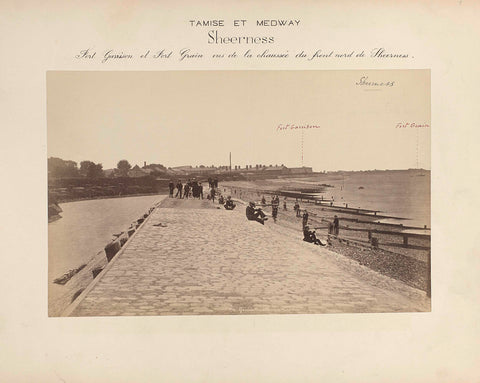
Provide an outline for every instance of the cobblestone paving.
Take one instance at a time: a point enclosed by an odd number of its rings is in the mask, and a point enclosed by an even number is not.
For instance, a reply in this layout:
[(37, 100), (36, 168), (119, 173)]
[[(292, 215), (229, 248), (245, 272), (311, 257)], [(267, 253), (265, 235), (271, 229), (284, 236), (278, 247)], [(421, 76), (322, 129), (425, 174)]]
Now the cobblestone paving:
[[(367, 278), (363, 279), (353, 270), (357, 265), (349, 263), (350, 270), (339, 266), (329, 251), (286, 235), (279, 226), (269, 220), (265, 226), (246, 220), (243, 205), (234, 211), (194, 208), (196, 203), (200, 208), (207, 201), (188, 201), (188, 208), (157, 208), (111, 267), (72, 312), (71, 316), (151, 315), (244, 314), (395, 312), (429, 311), (429, 301), (425, 299), (415, 299), (398, 289), (398, 281), (393, 281), (397, 288), (391, 289), (379, 286)], [(153, 226), (161, 222), (167, 227)]]

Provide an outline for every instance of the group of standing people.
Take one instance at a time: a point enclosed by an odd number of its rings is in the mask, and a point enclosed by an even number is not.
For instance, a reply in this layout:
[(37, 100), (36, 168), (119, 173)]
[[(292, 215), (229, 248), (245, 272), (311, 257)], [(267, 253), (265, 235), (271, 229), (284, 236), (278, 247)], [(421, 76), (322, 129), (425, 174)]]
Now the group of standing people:
[[(194, 178), (195, 179), (188, 179), (184, 185), (180, 179), (175, 184), (173, 180), (170, 180), (169, 185), (169, 198), (177, 198), (184, 199), (193, 198), (204, 199), (204, 189), (203, 184)], [(209, 190), (206, 196), (207, 199), (215, 203), (215, 198), (217, 194), (218, 186), (218, 179), (208, 179), (209, 185)]]
[(216, 178), (213, 179), (209, 177), (208, 180), (209, 185), (210, 189), (217, 189), (218, 187), (218, 179)]
[(203, 199), (204, 198), (203, 193), (203, 187), (202, 183), (194, 179), (192, 180), (188, 179), (188, 180), (185, 184), (181, 184), (183, 183), (179, 179), (175, 185), (172, 179), (169, 183), (169, 197), (174, 198), (174, 190), (176, 189), (177, 191), (175, 195), (175, 198), (183, 198), (187, 199), (190, 197), (194, 198)]

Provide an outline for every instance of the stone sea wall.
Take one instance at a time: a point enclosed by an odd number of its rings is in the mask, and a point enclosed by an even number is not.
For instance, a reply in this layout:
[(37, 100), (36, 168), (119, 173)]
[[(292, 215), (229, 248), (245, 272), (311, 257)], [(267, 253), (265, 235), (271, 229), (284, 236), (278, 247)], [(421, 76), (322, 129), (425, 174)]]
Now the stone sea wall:
[(49, 282), (51, 289), (55, 289), (55, 294), (56, 298), (54, 302), (49, 302), (49, 316), (60, 316), (63, 311), (95, 280), (102, 271), (118, 254), (129, 240), (143, 224), (155, 209), (156, 205), (150, 208), (141, 216), (137, 220), (133, 221), (127, 229), (120, 233), (114, 235), (114, 239), (105, 245), (104, 251), (99, 253), (95, 256), (86, 264), (80, 265), (76, 268), (71, 270)]

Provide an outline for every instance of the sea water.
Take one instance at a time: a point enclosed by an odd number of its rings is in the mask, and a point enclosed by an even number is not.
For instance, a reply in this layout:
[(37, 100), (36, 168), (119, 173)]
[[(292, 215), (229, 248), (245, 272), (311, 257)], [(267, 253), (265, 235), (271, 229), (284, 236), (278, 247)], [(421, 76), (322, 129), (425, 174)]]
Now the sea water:
[(59, 204), (63, 211), (61, 214), (62, 218), (48, 224), (48, 232), (49, 284), (54, 279), (73, 269), (85, 264), (100, 252), (104, 252), (104, 247), (113, 238), (113, 234), (117, 234), (127, 229), (131, 223), (141, 217), (147, 210), (165, 197), (158, 195), (141, 196), (78, 201)]
[(409, 218), (405, 221), (385, 219), (381, 222), (400, 223), (410, 226), (425, 227), (430, 227), (430, 201), (431, 195), (429, 171), (405, 171), (361, 172), (327, 175), (310, 178), (308, 182), (312, 187), (321, 183), (327, 184), (334, 187), (326, 187), (323, 193), (316, 193), (315, 197), (329, 201), (333, 201), (334, 205), (352, 208), (358, 208), (382, 211), (378, 214), (398, 217)]

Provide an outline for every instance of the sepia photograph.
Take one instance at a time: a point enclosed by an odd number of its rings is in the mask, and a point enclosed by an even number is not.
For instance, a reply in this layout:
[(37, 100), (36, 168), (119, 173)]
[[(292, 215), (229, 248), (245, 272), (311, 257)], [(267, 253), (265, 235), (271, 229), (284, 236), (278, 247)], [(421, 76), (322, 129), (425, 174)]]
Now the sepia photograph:
[(407, 70), (279, 71), (101, 71), (48, 71), (47, 76), (48, 231), (48, 313), (50, 317), (200, 315), (303, 314), (353, 313), (429, 312), (431, 308), (430, 139), (430, 70)]

